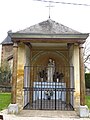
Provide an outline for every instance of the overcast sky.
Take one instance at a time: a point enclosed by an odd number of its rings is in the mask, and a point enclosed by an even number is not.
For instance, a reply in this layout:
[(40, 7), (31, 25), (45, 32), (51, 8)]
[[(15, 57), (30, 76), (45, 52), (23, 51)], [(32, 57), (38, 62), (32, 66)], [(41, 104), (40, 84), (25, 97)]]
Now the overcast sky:
[[(45, 7), (49, 5), (50, 4), (46, 2), (42, 2), (33, 0), (0, 0), (0, 42), (2, 42), (7, 35), (7, 32), (10, 30), (12, 30), (12, 32), (17, 32), (15, 31), (21, 30), (43, 21), (48, 19), (49, 15), (49, 8), (47, 7)], [(50, 15), (52, 20), (56, 20), (55, 21), (65, 25), (80, 32), (86, 33), (90, 33), (90, 6), (78, 6), (74, 5), (58, 4), (53, 3), (50, 5), (55, 6), (51, 8), (51, 10)], [(67, 2), (71, 2), (75, 3), (88, 4), (90, 5), (90, 0), (54, 0), (52, 1)]]

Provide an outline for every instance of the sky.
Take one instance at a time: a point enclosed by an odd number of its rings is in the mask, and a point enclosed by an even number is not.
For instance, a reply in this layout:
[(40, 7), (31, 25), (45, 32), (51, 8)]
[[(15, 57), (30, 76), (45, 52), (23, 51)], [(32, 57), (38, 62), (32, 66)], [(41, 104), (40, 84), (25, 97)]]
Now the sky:
[[(43, 21), (47, 20), (49, 17), (49, 9), (47, 6), (50, 4), (47, 2), (43, 2), (32, 0), (0, 0), (0, 43), (4, 40), (7, 35), (7, 32), (10, 30), (12, 30), (12, 32), (17, 32), (15, 31), (21, 30)], [(50, 18), (55, 21), (62, 24), (67, 26), (73, 29), (83, 33), (90, 33), (90, 6), (84, 6), (63, 4), (57, 3), (59, 4), (53, 3), (50, 5), (53, 6), (50, 10)], [(86, 4), (90, 5), (90, 0), (54, 0), (52, 1), (63, 2), (68, 2), (82, 4)], [(88, 40), (89, 42), (89, 37)], [(45, 0), (47, 1), (49, 0)]]

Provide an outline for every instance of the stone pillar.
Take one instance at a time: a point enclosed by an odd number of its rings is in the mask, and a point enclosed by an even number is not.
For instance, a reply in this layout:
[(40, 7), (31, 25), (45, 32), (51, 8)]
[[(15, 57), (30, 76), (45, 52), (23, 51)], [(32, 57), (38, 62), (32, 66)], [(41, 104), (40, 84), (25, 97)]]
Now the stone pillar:
[(11, 99), (11, 103), (8, 107), (8, 113), (11, 114), (17, 114), (18, 112), (18, 106), (16, 102), (16, 98), (17, 84), (17, 65), (18, 51), (18, 46), (16, 42), (13, 44), (13, 67), (12, 80), (12, 86)]
[(80, 61), (80, 105), (84, 106), (85, 104), (85, 78), (84, 73), (85, 75), (84, 71), (84, 67), (83, 54), (83, 47), (81, 43), (80, 45), (79, 53)]
[(17, 80), (17, 65), (18, 51), (18, 47), (17, 43), (14, 43), (13, 48), (13, 68), (12, 81), (12, 88), (11, 99), (11, 103), (14, 104), (16, 103), (16, 94)]
[(74, 86), (75, 90), (74, 95), (74, 106), (75, 110), (78, 110), (80, 105), (80, 71), (79, 67), (80, 69), (79, 58), (79, 48), (78, 44), (74, 44), (73, 48), (72, 61), (74, 68)]
[(85, 76), (83, 75), (85, 75), (84, 71), (84, 67), (83, 54), (83, 46), (81, 43), (80, 46), (78, 47), (80, 47), (79, 51), (79, 55), (80, 61), (79, 59), (80, 63), (80, 109), (79, 113), (80, 117), (89, 117), (89, 110), (87, 106), (85, 104)]

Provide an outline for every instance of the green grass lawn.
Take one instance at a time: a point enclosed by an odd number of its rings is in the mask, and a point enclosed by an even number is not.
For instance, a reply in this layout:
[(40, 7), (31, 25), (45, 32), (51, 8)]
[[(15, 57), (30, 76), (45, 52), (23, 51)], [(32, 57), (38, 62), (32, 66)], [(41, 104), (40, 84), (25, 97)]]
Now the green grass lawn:
[(11, 93), (0, 93), (0, 111), (8, 107), (8, 106), (11, 102)]
[(86, 104), (90, 110), (90, 96), (86, 96), (85, 99), (86, 97)]
[[(8, 106), (11, 102), (11, 93), (0, 93), (0, 111), (8, 107)], [(86, 96), (86, 104), (89, 108), (90, 110), (90, 96)]]

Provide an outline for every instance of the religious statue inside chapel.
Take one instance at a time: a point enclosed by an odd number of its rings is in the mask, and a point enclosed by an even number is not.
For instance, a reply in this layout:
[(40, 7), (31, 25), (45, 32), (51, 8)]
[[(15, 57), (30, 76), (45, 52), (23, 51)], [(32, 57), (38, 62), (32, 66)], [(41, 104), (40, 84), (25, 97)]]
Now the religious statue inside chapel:
[(66, 83), (63, 82), (63, 78), (64, 76), (62, 72), (56, 70), (59, 70), (57, 69), (56, 68), (56, 62), (51, 58), (49, 58), (48, 61), (47, 66), (43, 67), (39, 72), (39, 81), (35, 81), (34, 83), (34, 87), (37, 88), (41, 89), (39, 91), (35, 90), (34, 91), (33, 99), (34, 101), (39, 99), (40, 101), (40, 99), (45, 100), (56, 100), (54, 99), (59, 100), (66, 101), (66, 93), (64, 92), (59, 91), (59, 93), (57, 89), (57, 91), (54, 90), (56, 90), (55, 88), (61, 89), (62, 88), (66, 88)]
[(55, 61), (51, 59), (50, 58), (48, 63), (47, 70), (47, 81), (49, 82), (53, 82), (53, 76), (55, 72)]

